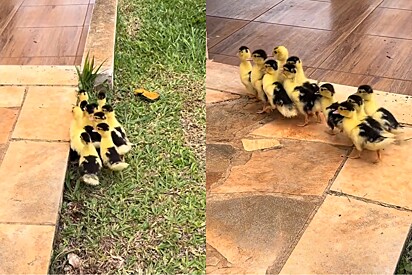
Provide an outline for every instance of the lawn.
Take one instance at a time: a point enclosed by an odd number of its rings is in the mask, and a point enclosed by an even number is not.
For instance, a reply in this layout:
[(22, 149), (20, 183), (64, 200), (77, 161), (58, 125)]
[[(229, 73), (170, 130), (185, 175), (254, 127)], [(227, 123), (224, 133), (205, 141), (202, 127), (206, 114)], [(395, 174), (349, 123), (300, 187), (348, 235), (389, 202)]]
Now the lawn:
[[(115, 62), (115, 77), (114, 90), (108, 94), (109, 101), (114, 107), (118, 118), (123, 124), (131, 141), (136, 145), (126, 158), (131, 167), (121, 172), (113, 173), (105, 169), (101, 175), (101, 185), (94, 187), (80, 183), (76, 167), (70, 166), (66, 176), (64, 198), (58, 231), (56, 236), (50, 273), (160, 273), (167, 274), (186, 273), (204, 274), (205, 266), (205, 38), (206, 25), (205, 18), (206, 1), (190, 0), (119, 0)], [(161, 93), (161, 99), (150, 104), (133, 95), (134, 88), (143, 88)], [(81, 268), (75, 269), (68, 265), (67, 257), (68, 253), (74, 253), (81, 258)]]

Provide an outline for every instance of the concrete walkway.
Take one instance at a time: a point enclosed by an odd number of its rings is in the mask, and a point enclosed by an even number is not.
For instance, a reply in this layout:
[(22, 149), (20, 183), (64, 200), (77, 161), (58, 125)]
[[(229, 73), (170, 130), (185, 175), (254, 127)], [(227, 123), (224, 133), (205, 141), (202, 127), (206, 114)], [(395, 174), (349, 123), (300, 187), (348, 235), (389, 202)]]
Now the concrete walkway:
[(71, 119), (71, 109), (76, 100), (76, 93), (77, 77), (74, 67), (24, 66), (0, 66), (0, 117), (0, 183), (1, 188), (0, 197), (0, 274), (47, 274), (52, 250), (52, 246), (61, 203), (69, 150), (69, 139), (68, 130)]
[[(331, 136), (325, 133), (326, 125), (313, 123), (303, 128), (295, 126), (304, 118), (283, 119), (276, 113), (261, 115), (255, 114), (262, 106), (248, 99), (238, 76), (238, 67), (208, 61), (206, 86), (207, 126), (207, 274), (393, 274), (412, 223), (412, 184), (409, 179), (412, 169), (412, 140), (390, 147), (383, 152), (383, 163), (371, 164), (374, 154), (365, 151), (361, 160), (346, 159), (351, 150), (351, 142), (343, 135)], [(407, 111), (412, 101), (412, 97), (403, 95), (377, 92), (379, 102), (392, 111), (401, 122), (412, 124), (412, 115)], [(337, 100), (342, 101), (357, 88), (335, 84)], [(407, 127), (404, 138), (412, 138), (412, 128)]]

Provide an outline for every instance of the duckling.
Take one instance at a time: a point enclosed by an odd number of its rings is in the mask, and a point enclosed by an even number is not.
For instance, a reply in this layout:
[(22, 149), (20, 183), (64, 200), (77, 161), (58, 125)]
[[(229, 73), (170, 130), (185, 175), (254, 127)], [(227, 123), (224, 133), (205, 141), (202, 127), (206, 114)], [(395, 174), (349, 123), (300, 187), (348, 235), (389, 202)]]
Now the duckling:
[[(267, 99), (265, 94), (263, 90), (263, 86), (262, 81), (265, 71), (265, 68), (264, 63), (267, 57), (267, 55), (265, 51), (260, 49), (259, 50), (255, 50), (252, 54), (252, 58), (254, 62), (251, 73), (251, 82), (253, 86), (256, 90), (258, 99), (264, 103), (263, 109), (265, 109), (267, 103)], [(262, 113), (262, 111), (261, 111), (257, 113)]]
[(352, 141), (358, 153), (354, 156), (348, 158), (356, 159), (361, 157), (361, 153), (364, 149), (377, 152), (377, 159), (375, 163), (382, 160), (380, 150), (384, 149), (389, 145), (395, 142), (395, 138), (391, 135), (387, 135), (370, 126), (369, 124), (364, 121), (359, 121), (356, 111), (353, 105), (347, 101), (340, 103), (337, 112), (343, 116), (344, 116), (343, 123), (343, 129), (346, 134)]
[(276, 107), (277, 110), (285, 117), (289, 118), (297, 116), (298, 114), (297, 110), (292, 100), (288, 96), (286, 91), (283, 86), (280, 82), (274, 82), (273, 85), (273, 89), (274, 103)]
[(101, 111), (102, 109), (102, 105), (103, 107), (106, 103), (106, 96), (105, 92), (101, 91), (100, 91), (97, 96), (97, 98), (98, 106), (97, 111)]
[(385, 130), (397, 134), (402, 133), (403, 128), (391, 112), (382, 107), (378, 108), (377, 109), (375, 96), (372, 87), (368, 85), (359, 86), (356, 94), (362, 97), (364, 104), (364, 109), (366, 114), (373, 117), (375, 119), (382, 125)]
[(85, 90), (81, 89), (83, 90), (79, 90), (77, 96), (78, 100), (78, 104), (79, 103), (83, 101), (88, 101), (89, 99), (88, 93)]
[(325, 131), (329, 134), (334, 135), (338, 134), (334, 132), (335, 128), (339, 129), (341, 133), (343, 130), (342, 123), (343, 117), (339, 114), (334, 113), (339, 108), (339, 103), (335, 102), (334, 98), (335, 90), (332, 84), (328, 83), (320, 85), (320, 90), (319, 92), (321, 96), (320, 101), (322, 113), (324, 114), (326, 122), (330, 129), (330, 131)]
[(82, 176), (82, 181), (90, 185), (99, 185), (99, 180), (97, 173), (102, 169), (102, 163), (97, 151), (95, 147), (93, 146), (91, 138), (89, 134), (83, 131), (80, 136), (81, 141), (83, 145), (80, 155), (79, 168), (80, 166), (80, 172)]
[(85, 126), (88, 125), (93, 126), (93, 115), (96, 111), (98, 107), (99, 106), (95, 103), (90, 103), (85, 106), (83, 113), (84, 113), (83, 117)]
[(282, 46), (278, 46), (273, 49), (273, 55), (277, 61), (278, 62), (278, 66), (279, 68), (283, 68), (283, 65), (285, 65), (287, 60), (289, 56), (289, 53), (286, 47)]
[(114, 110), (111, 105), (103, 105), (102, 109), (107, 119), (107, 124), (115, 131), (112, 134), (113, 141), (117, 147), (118, 151), (121, 155), (128, 153), (131, 149), (133, 145), (129, 140), (126, 135), (126, 132), (122, 125), (120, 124), (116, 118)]
[(274, 83), (278, 81), (279, 79), (279, 72), (276, 60), (270, 59), (265, 62), (265, 68), (266, 72), (262, 80), (263, 89), (266, 96), (270, 105), (261, 111), (265, 113), (268, 109), (271, 110), (276, 109), (276, 105), (274, 103)]
[(83, 112), (80, 106), (75, 106), (72, 110), (73, 117), (71, 123), (69, 132), (70, 138), (70, 160), (73, 161), (77, 160), (80, 156), (81, 151), (83, 147), (83, 145), (80, 139), (80, 136), (83, 131), (84, 126), (83, 113)]
[(297, 70), (295, 65), (293, 64), (285, 64), (283, 67), (283, 71), (282, 73), (284, 77), (284, 79), (283, 86), (287, 93), (289, 98), (291, 98), (294, 90), (299, 84), (296, 80), (296, 74)]
[(242, 83), (245, 87), (249, 95), (255, 96), (256, 97), (257, 96), (257, 92), (253, 86), (251, 82), (251, 77), (252, 65), (250, 61), (251, 55), (250, 49), (249, 48), (245, 46), (241, 46), (239, 49), (238, 54), (237, 54), (240, 60), (239, 72), (241, 81)]
[(308, 81), (308, 80), (305, 75), (302, 62), (299, 58), (295, 56), (292, 56), (287, 59), (286, 63), (295, 65), (296, 67), (296, 80), (299, 85), (302, 85), (303, 83)]
[(113, 171), (120, 171), (125, 169), (130, 165), (122, 161), (122, 157), (116, 149), (116, 147), (112, 140), (111, 133), (111, 129), (107, 123), (99, 123), (96, 127), (100, 135), (101, 135), (100, 152), (103, 162), (103, 164)]
[(302, 86), (298, 86), (293, 90), (291, 98), (295, 104), (299, 112), (304, 115), (304, 123), (296, 126), (304, 127), (309, 124), (309, 116), (316, 114), (317, 119), (318, 124), (321, 122), (320, 113), (321, 109), (320, 104), (320, 100), (321, 96), (319, 93), (319, 88), (316, 84), (312, 84), (307, 82)]

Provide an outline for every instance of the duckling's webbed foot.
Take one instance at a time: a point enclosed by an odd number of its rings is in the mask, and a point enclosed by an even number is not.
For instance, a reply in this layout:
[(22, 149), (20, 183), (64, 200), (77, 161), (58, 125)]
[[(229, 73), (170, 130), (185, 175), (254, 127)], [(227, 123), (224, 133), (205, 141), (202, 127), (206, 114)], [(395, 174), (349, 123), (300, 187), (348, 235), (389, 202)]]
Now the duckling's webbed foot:
[(361, 151), (359, 151), (355, 149), (356, 153), (356, 154), (352, 156), (348, 156), (349, 159), (357, 159), (361, 158)]
[(381, 154), (380, 150), (378, 150), (376, 151), (377, 155), (377, 159), (372, 163), (376, 163), (374, 164), (381, 162), (382, 160)]
[(272, 110), (270, 106), (264, 106), (262, 110), (257, 112), (257, 114), (261, 114), (271, 112)]
[(337, 135), (338, 133), (331, 129), (327, 130), (325, 130), (326, 133), (330, 135)]
[(305, 114), (305, 117), (304, 124), (299, 124), (296, 126), (300, 127), (304, 127), (308, 125), (309, 123), (309, 118), (307, 114)]
[(315, 113), (317, 118), (317, 123), (321, 123), (322, 122), (320, 114), (320, 112), (317, 112)]

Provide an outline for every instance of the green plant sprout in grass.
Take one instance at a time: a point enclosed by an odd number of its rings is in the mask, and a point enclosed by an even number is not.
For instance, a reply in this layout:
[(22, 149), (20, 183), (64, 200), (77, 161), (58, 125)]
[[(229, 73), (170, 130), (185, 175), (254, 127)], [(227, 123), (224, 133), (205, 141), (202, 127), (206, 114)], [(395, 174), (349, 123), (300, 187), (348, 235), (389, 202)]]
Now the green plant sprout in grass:
[(89, 53), (87, 53), (82, 71), (80, 73), (80, 68), (76, 66), (76, 69), (79, 80), (79, 85), (78, 83), (79, 90), (84, 90), (90, 93), (93, 89), (100, 70), (105, 61), (103, 61), (96, 69), (95, 66), (95, 60), (94, 55), (91, 60), (91, 62), (89, 58)]

